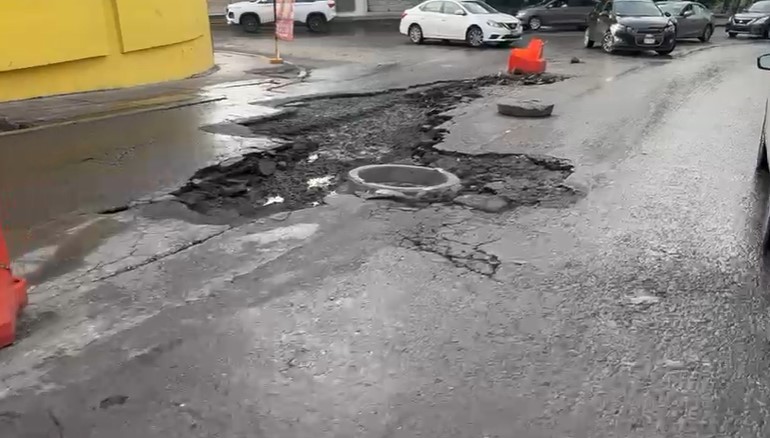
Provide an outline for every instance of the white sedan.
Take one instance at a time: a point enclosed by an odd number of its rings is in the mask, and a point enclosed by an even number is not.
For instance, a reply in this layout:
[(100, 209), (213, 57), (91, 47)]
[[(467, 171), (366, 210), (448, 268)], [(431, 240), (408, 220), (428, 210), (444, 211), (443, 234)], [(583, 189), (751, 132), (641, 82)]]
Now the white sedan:
[(434, 0), (429, 0), (403, 12), (400, 24), (400, 32), (408, 36), (413, 43), (420, 44), (425, 39), (455, 40), (466, 41), (473, 47), (479, 47), (486, 43), (499, 44), (508, 43), (521, 37), (522, 33), (522, 25), (518, 19), (510, 15), (501, 13), (482, 1), (472, 0), (468, 1)]

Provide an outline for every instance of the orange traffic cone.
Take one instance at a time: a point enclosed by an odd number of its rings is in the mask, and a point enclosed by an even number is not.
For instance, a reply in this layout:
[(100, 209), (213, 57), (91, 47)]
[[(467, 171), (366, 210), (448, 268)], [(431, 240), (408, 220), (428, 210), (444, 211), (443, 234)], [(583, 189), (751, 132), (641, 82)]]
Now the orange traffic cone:
[(543, 73), (546, 67), (546, 62), (543, 56), (543, 52), (544, 42), (538, 38), (532, 38), (527, 47), (523, 48), (515, 48), (511, 50), (508, 61), (508, 73), (536, 74)]
[(16, 324), (18, 313), (28, 304), (27, 289), (27, 284), (25, 280), (12, 275), (10, 264), (10, 259), (4, 238), (0, 228), (0, 349), (14, 343), (16, 335)]

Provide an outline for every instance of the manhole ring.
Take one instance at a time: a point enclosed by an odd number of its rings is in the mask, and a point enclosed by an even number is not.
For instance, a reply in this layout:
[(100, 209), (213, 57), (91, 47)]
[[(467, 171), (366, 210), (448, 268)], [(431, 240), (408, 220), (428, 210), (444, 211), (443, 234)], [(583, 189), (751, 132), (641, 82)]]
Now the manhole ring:
[(349, 180), (355, 184), (368, 190), (390, 190), (400, 192), (406, 195), (415, 195), (428, 192), (457, 191), (460, 187), (460, 178), (442, 169), (411, 165), (393, 164), (378, 164), (362, 166), (349, 171)]

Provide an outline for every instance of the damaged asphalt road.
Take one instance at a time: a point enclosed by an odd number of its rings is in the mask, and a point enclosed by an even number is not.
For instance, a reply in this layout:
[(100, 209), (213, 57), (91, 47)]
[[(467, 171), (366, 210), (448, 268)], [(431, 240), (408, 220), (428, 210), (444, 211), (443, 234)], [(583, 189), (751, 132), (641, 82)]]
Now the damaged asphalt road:
[[(287, 154), (297, 142), (309, 146), (280, 170), (281, 152), (275, 152), (273, 176), (291, 163), (346, 163), (392, 157), (431, 164), (467, 160), (466, 195), (531, 199), (493, 213), (450, 202), (415, 206), (343, 195), (285, 198), (290, 214), (262, 218), (259, 209), (238, 210), (259, 186), (219, 166), (189, 180), (192, 194), (205, 182), (214, 193), (238, 183), (230, 205), (191, 201), (194, 211), (179, 209), (181, 203), (171, 198), (105, 217), (121, 223), (94, 253), (110, 263), (91, 271), (98, 260), (87, 255), (66, 280), (45, 280), (30, 311), (45, 316), (22, 343), (0, 352), (0, 437), (415, 437), (768, 437), (770, 315), (767, 311), (768, 269), (758, 254), (758, 240), (767, 206), (769, 182), (753, 173), (760, 119), (745, 109), (765, 105), (756, 85), (767, 80), (749, 61), (765, 49), (755, 45), (735, 45), (692, 54), (688, 58), (615, 75), (616, 57), (591, 66), (594, 72), (544, 86), (506, 88), (515, 97), (538, 93), (557, 105), (553, 118), (524, 122), (492, 117), (500, 90), (496, 85), (442, 104), (429, 95), (382, 94), (375, 100), (318, 100), (318, 104), (366, 124), (379, 114), (409, 133), (436, 133), (422, 144), (389, 142), (400, 134), (381, 126), (366, 144), (390, 147), (357, 148), (360, 129), (330, 130), (340, 120), (284, 119), (250, 127), (282, 132)], [(207, 223), (222, 208), (241, 216), (242, 226)], [(109, 251), (132, 247), (133, 258), (122, 258)], [(258, 166), (263, 154), (231, 165)], [(294, 107), (299, 115), (317, 102), (310, 99)], [(326, 203), (316, 208), (301, 208), (319, 199)], [(152, 263), (141, 262), (157, 254), (165, 255)], [(416, 118), (403, 123), (397, 112)]]
[(317, 205), (331, 192), (352, 192), (345, 187), (348, 171), (363, 164), (396, 163), (439, 167), (456, 174), (463, 182), (460, 203), (490, 212), (486, 205), (492, 196), (500, 202), (495, 212), (522, 205), (530, 205), (542, 202), (553, 204), (558, 198), (573, 199), (580, 195), (561, 183), (572, 171), (571, 163), (554, 157), (519, 154), (484, 154), (471, 156), (457, 152), (441, 151), (432, 147), (441, 142), (453, 119), (446, 112), (481, 97), (484, 87), (509, 88), (553, 83), (564, 78), (552, 75), (537, 77), (506, 78), (497, 76), (382, 92), (340, 95), (287, 102), (279, 112), (248, 123), (252, 132), (282, 143), (278, 148), (266, 152), (254, 153), (200, 170), (174, 195), (192, 210), (206, 215), (230, 217), (257, 217)]

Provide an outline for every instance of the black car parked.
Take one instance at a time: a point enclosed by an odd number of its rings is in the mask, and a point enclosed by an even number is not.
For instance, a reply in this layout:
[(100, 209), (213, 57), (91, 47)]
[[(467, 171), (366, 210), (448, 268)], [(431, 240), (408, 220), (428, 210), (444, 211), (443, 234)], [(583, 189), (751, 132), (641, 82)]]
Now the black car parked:
[(676, 48), (676, 24), (669, 14), (660, 10), (652, 0), (603, 0), (589, 15), (587, 28), (584, 37), (584, 46), (588, 48), (593, 47), (595, 42), (599, 42), (603, 50), (608, 53), (620, 50), (640, 51), (653, 50), (662, 55), (670, 54)]
[(760, 1), (751, 5), (744, 11), (736, 14), (729, 18), (726, 28), (729, 37), (734, 38), (739, 34), (746, 34), (760, 36), (764, 38), (770, 37), (770, 1)]

